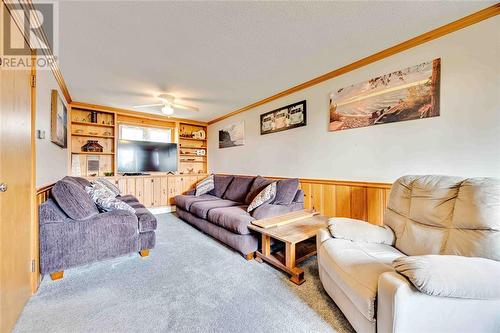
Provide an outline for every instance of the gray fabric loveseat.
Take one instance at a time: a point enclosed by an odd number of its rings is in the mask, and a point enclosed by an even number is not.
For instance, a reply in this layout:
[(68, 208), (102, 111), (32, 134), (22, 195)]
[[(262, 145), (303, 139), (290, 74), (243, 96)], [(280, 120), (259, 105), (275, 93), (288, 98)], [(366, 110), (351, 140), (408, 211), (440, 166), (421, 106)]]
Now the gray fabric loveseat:
[(259, 176), (255, 177), (246, 176), (214, 175), (214, 182), (215, 188), (208, 193), (200, 196), (194, 196), (194, 190), (186, 195), (179, 195), (175, 197), (177, 216), (206, 233), (243, 254), (248, 259), (252, 259), (258, 245), (258, 238), (247, 227), (253, 220), (280, 215), (293, 211), (302, 210), (304, 206), (303, 202), (304, 194), (299, 188), (298, 179), (287, 179), (278, 181), (276, 195), (273, 201), (263, 204), (250, 213), (246, 210), (249, 204), (258, 193), (273, 181)]
[(56, 183), (51, 192), (51, 198), (41, 204), (39, 214), (40, 236), (40, 269), (42, 274), (51, 274), (52, 279), (61, 278), (65, 269), (127, 254), (133, 252), (139, 251), (142, 256), (147, 256), (149, 252), (155, 245), (155, 231), (157, 224), (156, 218), (134, 197), (130, 195), (117, 197), (127, 203), (135, 209), (135, 213), (123, 210), (117, 210), (101, 213), (85, 190), (85, 186), (91, 186), (87, 179), (76, 177), (66, 177)]

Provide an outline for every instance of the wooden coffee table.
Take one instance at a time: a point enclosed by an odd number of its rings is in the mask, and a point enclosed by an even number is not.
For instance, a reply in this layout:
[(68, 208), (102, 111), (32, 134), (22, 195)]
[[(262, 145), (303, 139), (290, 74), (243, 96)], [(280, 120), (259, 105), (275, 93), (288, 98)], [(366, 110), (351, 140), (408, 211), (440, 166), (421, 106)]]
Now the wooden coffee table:
[[(303, 218), (303, 219), (296, 220), (296, 213), (290, 214), (295, 220), (287, 224), (284, 224), (273, 227), (264, 228), (251, 224), (247, 227), (261, 234), (261, 251), (256, 253), (257, 260), (261, 262), (265, 261), (275, 267), (282, 270), (291, 275), (290, 280), (295, 283), (300, 285), (305, 281), (304, 276), (304, 271), (295, 265), (300, 263), (311, 256), (316, 254), (316, 242), (315, 237), (318, 230), (326, 226), (327, 217), (318, 215)], [(271, 251), (271, 238), (278, 241), (276, 245), (279, 248), (282, 243), (285, 245), (279, 249)], [(286, 220), (286, 215), (278, 217), (280, 221)]]

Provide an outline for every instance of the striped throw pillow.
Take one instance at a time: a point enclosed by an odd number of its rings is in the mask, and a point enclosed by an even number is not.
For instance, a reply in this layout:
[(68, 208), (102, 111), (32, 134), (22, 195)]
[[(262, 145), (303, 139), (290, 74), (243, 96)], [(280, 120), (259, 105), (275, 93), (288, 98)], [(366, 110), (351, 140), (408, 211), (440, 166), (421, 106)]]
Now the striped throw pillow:
[(215, 186), (214, 181), (214, 175), (211, 175), (197, 183), (196, 187), (195, 196), (199, 196), (205, 194), (214, 189)]
[(250, 204), (247, 209), (247, 212), (250, 212), (265, 203), (270, 202), (276, 197), (276, 182), (272, 182), (267, 186), (254, 198)]

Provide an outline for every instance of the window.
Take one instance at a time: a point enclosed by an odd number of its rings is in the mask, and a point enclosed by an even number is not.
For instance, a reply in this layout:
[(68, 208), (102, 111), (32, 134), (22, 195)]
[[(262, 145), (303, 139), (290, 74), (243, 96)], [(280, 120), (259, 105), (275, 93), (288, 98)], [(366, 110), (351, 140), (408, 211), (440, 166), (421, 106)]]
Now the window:
[(119, 139), (127, 140), (144, 141), (170, 143), (172, 136), (171, 128), (164, 128), (146, 127), (140, 126), (119, 124)]

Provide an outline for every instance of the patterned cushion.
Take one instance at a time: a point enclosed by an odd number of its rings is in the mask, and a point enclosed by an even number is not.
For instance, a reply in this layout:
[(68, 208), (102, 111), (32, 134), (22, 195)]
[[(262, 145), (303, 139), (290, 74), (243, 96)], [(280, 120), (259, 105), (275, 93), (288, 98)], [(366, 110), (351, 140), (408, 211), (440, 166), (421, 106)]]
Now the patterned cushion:
[(267, 179), (260, 176), (257, 176), (254, 181), (250, 189), (250, 190), (246, 196), (245, 202), (246, 204), (250, 204), (257, 195), (266, 187), (271, 183), (273, 182), (273, 180)]
[(92, 184), (92, 186), (88, 186), (85, 188), (86, 192), (90, 195), (92, 199), (99, 208), (104, 211), (125, 210), (135, 213), (135, 209), (126, 203), (121, 200), (116, 198), (113, 192), (105, 186), (97, 182)]
[(115, 197), (119, 195), (121, 193), (118, 187), (117, 187), (112, 183), (108, 180), (103, 178), (100, 178), (92, 182), (95, 183), (100, 183), (114, 193)]
[(258, 194), (255, 197), (250, 204), (247, 209), (247, 212), (250, 212), (265, 203), (271, 201), (275, 198), (276, 194), (276, 182), (273, 182), (267, 186)]
[(196, 189), (195, 196), (199, 196), (205, 194), (214, 189), (215, 186), (214, 181), (214, 176), (210, 175), (196, 184)]

